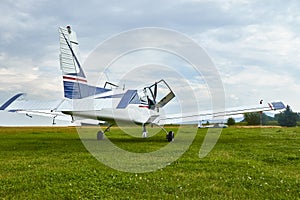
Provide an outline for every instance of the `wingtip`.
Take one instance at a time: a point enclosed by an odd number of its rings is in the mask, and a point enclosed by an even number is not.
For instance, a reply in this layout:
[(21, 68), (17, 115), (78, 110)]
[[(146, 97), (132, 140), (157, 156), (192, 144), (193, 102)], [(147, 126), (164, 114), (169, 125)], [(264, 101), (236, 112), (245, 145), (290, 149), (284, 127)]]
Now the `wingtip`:
[(22, 96), (26, 94), (24, 93), (19, 93), (15, 95), (5, 102), (0, 108), (0, 110), (4, 110), (8, 107), (15, 101)]
[(279, 101), (280, 102), (273, 102), (270, 104), (269, 105), (272, 109), (273, 110), (281, 110), (286, 108), (285, 104), (283, 102)]

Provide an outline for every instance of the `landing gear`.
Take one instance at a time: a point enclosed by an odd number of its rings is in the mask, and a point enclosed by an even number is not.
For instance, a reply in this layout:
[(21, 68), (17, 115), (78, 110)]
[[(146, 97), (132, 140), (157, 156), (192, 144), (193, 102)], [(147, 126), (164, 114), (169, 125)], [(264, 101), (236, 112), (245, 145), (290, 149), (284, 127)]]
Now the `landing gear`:
[[(168, 142), (170, 142), (174, 141), (174, 132), (172, 131), (167, 132), (167, 130), (160, 126), (156, 124), (151, 124), (154, 125), (155, 125), (163, 129), (163, 130), (166, 134), (166, 138)], [(104, 140), (105, 137), (104, 136), (105, 133), (110, 131), (110, 127), (114, 125), (112, 124), (111, 124), (103, 131), (101, 130), (97, 132), (97, 140)], [(146, 138), (148, 137), (148, 133), (147, 131), (146, 126), (144, 123), (142, 126), (142, 138)]]
[(110, 127), (111, 127), (115, 124), (109, 124), (109, 125), (103, 132), (102, 130), (98, 131), (97, 136), (97, 140), (104, 140), (104, 135), (106, 132), (110, 132)]
[(169, 131), (169, 132), (166, 137), (166, 138), (168, 141), (169, 142), (175, 141), (174, 140), (174, 132), (173, 131)]
[(104, 138), (104, 132), (103, 131), (99, 131), (97, 134), (97, 140), (103, 140)]
[[(170, 142), (174, 141), (174, 133), (175, 132), (171, 131), (168, 132), (164, 127), (154, 123), (150, 125), (153, 125), (151, 126), (155, 125), (162, 129), (166, 134), (166, 138), (168, 142)], [(144, 128), (144, 125), (143, 126)]]
[(148, 133), (146, 129), (146, 125), (144, 123), (142, 126), (143, 131), (142, 134), (142, 138), (147, 138), (148, 137)]

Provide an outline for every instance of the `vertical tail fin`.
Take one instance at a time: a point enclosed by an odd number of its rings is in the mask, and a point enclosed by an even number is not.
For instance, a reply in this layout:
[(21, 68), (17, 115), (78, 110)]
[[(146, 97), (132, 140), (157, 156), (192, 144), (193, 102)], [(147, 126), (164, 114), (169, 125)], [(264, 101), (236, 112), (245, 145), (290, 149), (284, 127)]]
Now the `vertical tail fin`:
[(79, 99), (92, 96), (92, 95), (99, 94), (105, 92), (110, 91), (110, 89), (102, 88), (88, 85), (86, 77), (80, 63), (79, 56), (79, 51), (77, 37), (75, 32), (71, 30), (70, 25), (65, 28), (59, 27), (60, 41), (60, 66), (63, 74), (64, 96), (70, 99)]
[(60, 66), (63, 74), (64, 94), (66, 98), (74, 99), (78, 99), (86, 97), (88, 95), (86, 90), (87, 86), (87, 80), (85, 75), (81, 67), (79, 56), (79, 51), (77, 37), (75, 32), (71, 30), (70, 25), (65, 28), (59, 27), (60, 41)]

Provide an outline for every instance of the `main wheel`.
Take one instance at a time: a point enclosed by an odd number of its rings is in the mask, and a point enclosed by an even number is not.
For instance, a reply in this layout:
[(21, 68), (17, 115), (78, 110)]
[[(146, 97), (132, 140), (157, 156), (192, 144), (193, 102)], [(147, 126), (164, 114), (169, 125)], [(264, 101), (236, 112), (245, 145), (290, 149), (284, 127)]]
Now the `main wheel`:
[(104, 139), (104, 135), (103, 131), (99, 131), (97, 134), (97, 140), (103, 140)]
[(172, 142), (174, 139), (174, 133), (175, 132), (171, 131), (167, 134), (167, 138), (168, 142)]

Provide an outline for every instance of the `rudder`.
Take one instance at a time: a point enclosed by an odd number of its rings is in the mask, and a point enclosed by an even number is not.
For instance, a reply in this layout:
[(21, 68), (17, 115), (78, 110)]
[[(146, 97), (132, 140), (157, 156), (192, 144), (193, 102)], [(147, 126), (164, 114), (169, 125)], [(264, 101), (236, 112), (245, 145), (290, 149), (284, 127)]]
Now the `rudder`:
[(83, 98), (87, 96), (88, 91), (86, 91), (87, 85), (87, 80), (85, 75), (81, 67), (81, 64), (79, 58), (79, 51), (77, 37), (75, 32), (71, 30), (70, 26), (65, 27), (67, 28), (59, 27), (60, 41), (60, 66), (63, 74), (64, 94), (65, 97), (71, 99), (78, 99)]
[(70, 25), (65, 28), (59, 27), (60, 39), (60, 66), (63, 74), (64, 96), (70, 99), (79, 99), (106, 92), (111, 90), (109, 89), (94, 86), (88, 85), (86, 77), (81, 65), (79, 58), (79, 50), (77, 38), (76, 33), (72, 31)]

